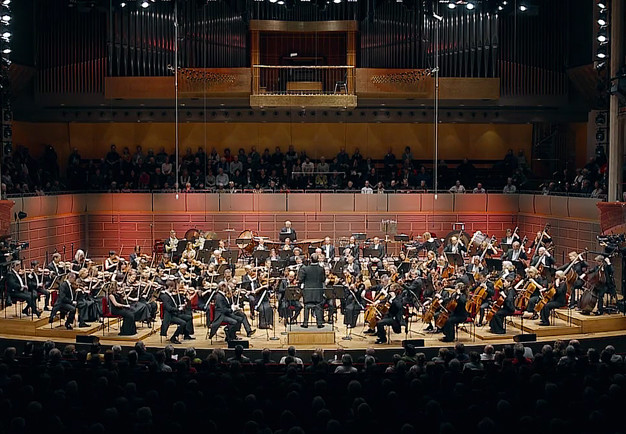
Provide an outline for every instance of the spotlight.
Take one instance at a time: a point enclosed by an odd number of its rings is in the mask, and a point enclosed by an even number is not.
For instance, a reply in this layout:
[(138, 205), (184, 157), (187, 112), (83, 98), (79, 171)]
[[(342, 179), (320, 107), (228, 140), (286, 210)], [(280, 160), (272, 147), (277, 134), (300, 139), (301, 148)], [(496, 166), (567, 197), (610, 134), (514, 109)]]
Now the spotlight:
[(597, 22), (600, 26), (606, 26), (608, 22), (607, 19), (607, 14), (606, 10), (601, 10), (599, 14), (599, 16)]
[(11, 49), (10, 48), (6, 48), (2, 50), (3, 54), (9, 54), (11, 53)]
[(455, 9), (456, 7), (456, 3), (452, 2), (448, 3), (448, 8), (451, 9)]
[(602, 47), (598, 49), (597, 56), (600, 59), (605, 59), (607, 56), (607, 51), (605, 47)]
[(606, 67), (607, 62), (605, 61), (595, 61), (594, 64), (595, 69), (599, 71), (600, 71)]
[(599, 1), (597, 4), (600, 9), (605, 9), (607, 8), (607, 4), (603, 1)]
[(272, 3), (275, 3), (279, 0), (269, 0), (271, 4)]
[(607, 42), (608, 40), (607, 32), (606, 29), (600, 29), (598, 33), (597, 40), (602, 43)]
[(6, 6), (10, 5), (11, 1), (12, 0), (3, 0), (2, 3), (2, 5)]
[(506, 6), (507, 5), (507, 1), (503, 1), (502, 4)]
[(141, 7), (144, 8), (145, 8), (149, 7), (150, 3), (146, 2), (148, 1), (144, 1), (141, 3)]
[(519, 10), (523, 12), (527, 11), (528, 9), (529, 8), (525, 5), (523, 4), (519, 6)]
[(126, 3), (125, 2), (121, 2), (120, 5), (120, 7), (124, 8), (125, 6), (126, 8)]
[(279, 5), (283, 5), (285, 4), (284, 0), (280, 0), (276, 3)]
[(475, 6), (472, 2), (468, 2), (466, 5), (466, 7), (468, 10), (472, 10), (476, 7)]
[(10, 32), (5, 32), (2, 34), (2, 38), (8, 42), (12, 35)]
[(7, 23), (11, 20), (11, 16), (6, 14), (2, 16), (1, 19), (2, 22)]
[(334, 3), (337, 4), (341, 3), (342, 0), (333, 0)]
[(503, 6), (501, 5), (499, 5), (498, 8), (499, 11), (502, 11), (503, 10)]

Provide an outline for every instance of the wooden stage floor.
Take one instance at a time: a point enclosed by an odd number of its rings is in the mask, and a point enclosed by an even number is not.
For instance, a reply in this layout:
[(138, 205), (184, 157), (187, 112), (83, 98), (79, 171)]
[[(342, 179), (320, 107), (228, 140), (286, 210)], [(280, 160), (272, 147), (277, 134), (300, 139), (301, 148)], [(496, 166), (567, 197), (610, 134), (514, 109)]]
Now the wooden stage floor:
[[(519, 317), (508, 317), (506, 335), (496, 335), (489, 332), (489, 326), (473, 327), (468, 324), (460, 328), (457, 339), (467, 345), (501, 344), (512, 343), (514, 336), (520, 334), (523, 328), (524, 333), (533, 333), (537, 335), (536, 342), (552, 342), (556, 339), (580, 339), (615, 336), (622, 336), (626, 328), (626, 316), (622, 314), (614, 314), (599, 316), (583, 315), (573, 310), (557, 309), (553, 318), (553, 326), (539, 326), (536, 320), (523, 319), (523, 324)], [(129, 346), (140, 340), (150, 347), (163, 347), (170, 342), (160, 337), (160, 324), (158, 320), (153, 329), (137, 324), (138, 332), (135, 336), (125, 337), (117, 336), (119, 325), (117, 320), (105, 321), (104, 329), (100, 323), (93, 323), (90, 327), (67, 330), (57, 318), (51, 326), (48, 321), (48, 312), (44, 312), (41, 319), (21, 316), (12, 305), (5, 310), (0, 310), (0, 337), (7, 339), (42, 341), (49, 340), (62, 343), (75, 343), (77, 335), (98, 336), (102, 344)], [(339, 324), (331, 325), (327, 324), (323, 329), (318, 329), (313, 322), (306, 331), (295, 325), (290, 328), (278, 323), (275, 331), (258, 329), (251, 338), (242, 337), (249, 342), (250, 348), (259, 350), (264, 348), (275, 349), (286, 349), (290, 344), (305, 350), (342, 348), (349, 349), (364, 349), (375, 345), (376, 337), (363, 334), (362, 317), (356, 329), (348, 333), (342, 323), (343, 317), (339, 314)], [(424, 347), (438, 347), (451, 345), (440, 342), (441, 334), (434, 334), (425, 330), (425, 326), (421, 321), (412, 322), (407, 334), (404, 327), (401, 334), (391, 334), (389, 343), (375, 346), (381, 348), (401, 348), (403, 339), (424, 339)], [(194, 315), (195, 340), (181, 341), (180, 348), (191, 347), (207, 349), (227, 347), (222, 329), (212, 341), (207, 338), (205, 325), (201, 314)], [(169, 332), (169, 337), (175, 328), (171, 326)], [(348, 334), (351, 339), (344, 339)], [(257, 327), (253, 321), (253, 328)]]

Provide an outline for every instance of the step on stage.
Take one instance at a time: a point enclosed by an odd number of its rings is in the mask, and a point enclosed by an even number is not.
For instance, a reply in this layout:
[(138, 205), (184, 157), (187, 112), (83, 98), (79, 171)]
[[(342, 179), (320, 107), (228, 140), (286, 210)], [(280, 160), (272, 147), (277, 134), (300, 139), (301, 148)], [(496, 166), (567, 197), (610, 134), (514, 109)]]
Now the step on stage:
[(297, 326), (292, 326), (290, 330), (287, 331), (287, 343), (290, 345), (329, 345), (335, 343), (335, 335), (334, 326), (325, 323), (323, 328), (319, 328), (314, 323), (305, 328), (299, 325)]

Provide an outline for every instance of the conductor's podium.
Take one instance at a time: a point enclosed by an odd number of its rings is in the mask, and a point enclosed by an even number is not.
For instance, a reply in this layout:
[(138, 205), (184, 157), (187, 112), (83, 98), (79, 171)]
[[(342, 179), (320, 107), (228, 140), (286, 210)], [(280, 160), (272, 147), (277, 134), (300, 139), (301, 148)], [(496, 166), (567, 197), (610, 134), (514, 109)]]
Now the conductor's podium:
[(325, 323), (323, 328), (318, 328), (315, 322), (310, 322), (308, 328), (304, 328), (299, 325), (294, 325), (289, 329), (287, 331), (287, 343), (290, 345), (331, 345), (335, 343), (335, 332), (332, 325)]

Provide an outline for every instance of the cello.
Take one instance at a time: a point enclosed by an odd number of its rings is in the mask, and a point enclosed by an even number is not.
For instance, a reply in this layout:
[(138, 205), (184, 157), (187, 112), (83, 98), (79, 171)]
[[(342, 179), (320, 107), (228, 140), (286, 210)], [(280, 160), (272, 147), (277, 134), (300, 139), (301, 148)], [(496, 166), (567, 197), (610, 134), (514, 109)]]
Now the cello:
[(466, 303), (466, 309), (470, 317), (474, 318), (479, 311), (482, 304), (487, 297), (488, 296), (486, 283), (483, 282), (475, 289), (471, 299)]

